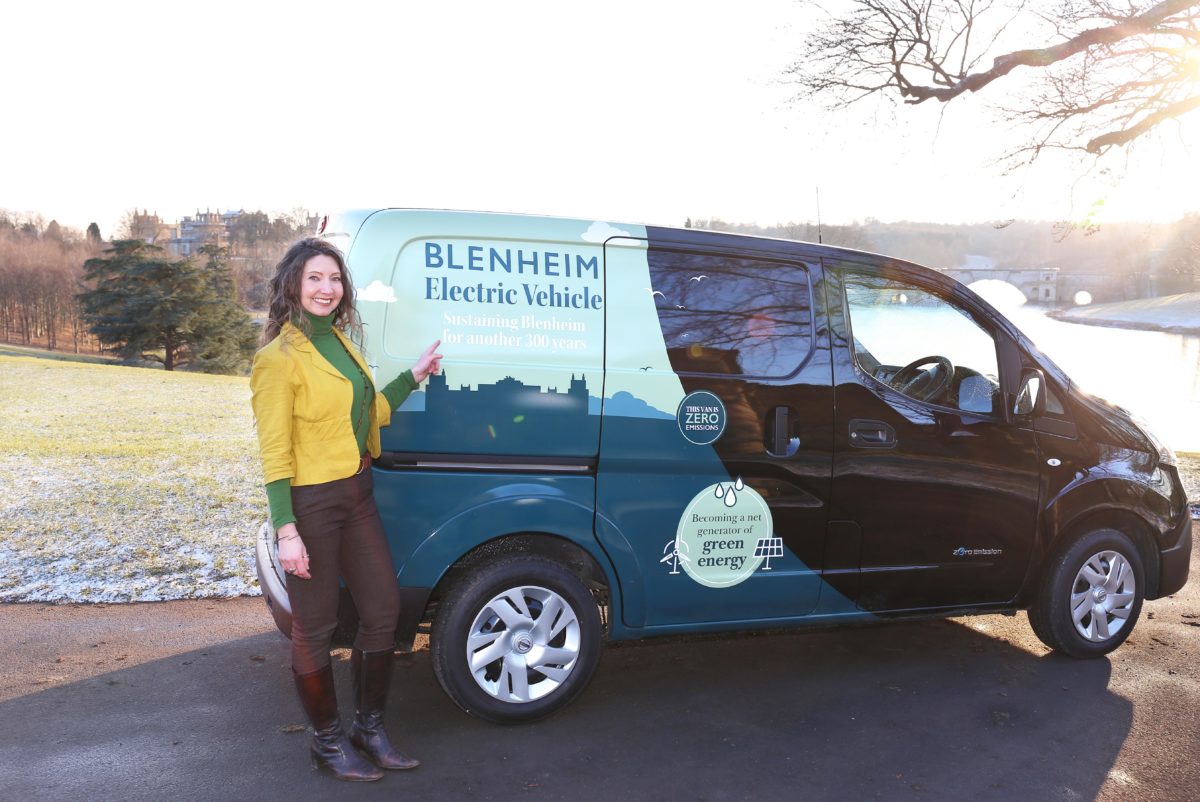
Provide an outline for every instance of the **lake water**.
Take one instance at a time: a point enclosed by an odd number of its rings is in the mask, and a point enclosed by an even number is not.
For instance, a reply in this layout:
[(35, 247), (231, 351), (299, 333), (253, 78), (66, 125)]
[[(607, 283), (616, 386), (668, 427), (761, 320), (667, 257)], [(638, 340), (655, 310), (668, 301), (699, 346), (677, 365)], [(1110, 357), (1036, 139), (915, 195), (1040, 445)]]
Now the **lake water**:
[(1067, 323), (1046, 317), (1043, 310), (1034, 306), (997, 306), (1007, 316), (1068, 374), (1081, 389), (1117, 404), (1144, 418), (1154, 433), (1176, 451), (1200, 452), (1200, 337)]

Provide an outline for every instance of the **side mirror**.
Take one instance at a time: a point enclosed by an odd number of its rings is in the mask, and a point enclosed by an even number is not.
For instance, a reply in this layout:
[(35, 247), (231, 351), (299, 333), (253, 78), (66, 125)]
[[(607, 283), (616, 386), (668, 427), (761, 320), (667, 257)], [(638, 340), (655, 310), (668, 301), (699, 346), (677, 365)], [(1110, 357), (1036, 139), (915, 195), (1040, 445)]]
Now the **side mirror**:
[(1036, 369), (1028, 369), (1023, 372), (1021, 383), (1012, 410), (1014, 416), (1022, 418), (1035, 417), (1042, 415), (1045, 410), (1045, 379), (1041, 371)]

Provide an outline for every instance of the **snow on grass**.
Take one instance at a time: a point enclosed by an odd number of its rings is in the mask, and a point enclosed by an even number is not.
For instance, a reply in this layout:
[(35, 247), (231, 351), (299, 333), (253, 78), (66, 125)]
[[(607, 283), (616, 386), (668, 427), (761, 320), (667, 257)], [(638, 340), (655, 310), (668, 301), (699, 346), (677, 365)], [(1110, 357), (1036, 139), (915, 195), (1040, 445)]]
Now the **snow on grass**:
[(1168, 296), (1076, 307), (1054, 313), (1054, 317), (1072, 322), (1108, 325), (1119, 325), (1168, 331), (1193, 332), (1200, 331), (1200, 291)]
[(266, 513), (246, 379), (0, 356), (0, 519), (0, 602), (96, 602), (141, 601), (259, 594), (254, 573), (254, 536)]

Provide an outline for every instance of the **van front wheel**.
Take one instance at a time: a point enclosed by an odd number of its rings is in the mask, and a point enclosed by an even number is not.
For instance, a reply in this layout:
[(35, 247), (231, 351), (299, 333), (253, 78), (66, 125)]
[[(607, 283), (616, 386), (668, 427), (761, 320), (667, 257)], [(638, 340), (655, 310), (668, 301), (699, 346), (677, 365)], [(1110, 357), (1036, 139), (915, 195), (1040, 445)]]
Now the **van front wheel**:
[(490, 721), (506, 723), (529, 721), (549, 715), (576, 699), (590, 681), (599, 659), (601, 626), (597, 603), (578, 577), (559, 563), (533, 555), (516, 555), (479, 567), (454, 585), (440, 601), (432, 633), (430, 650), (434, 671), (444, 690), (464, 711)]
[(1115, 650), (1129, 635), (1140, 613), (1145, 590), (1144, 571), (1140, 555), (1128, 537), (1117, 530), (1104, 528), (1087, 532), (1075, 540), (1051, 562), (1043, 579), (1037, 599), (1029, 612), (1029, 620), (1036, 635), (1048, 647), (1077, 658), (1099, 657)]

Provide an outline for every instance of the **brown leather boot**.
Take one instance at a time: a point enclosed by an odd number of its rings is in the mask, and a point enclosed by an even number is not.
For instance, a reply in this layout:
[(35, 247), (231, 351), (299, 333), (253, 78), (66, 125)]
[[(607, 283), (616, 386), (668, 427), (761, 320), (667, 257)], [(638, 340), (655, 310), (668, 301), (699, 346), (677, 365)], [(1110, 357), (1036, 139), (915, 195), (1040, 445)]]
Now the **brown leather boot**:
[(415, 768), (420, 765), (419, 761), (405, 756), (392, 746), (384, 728), (384, 717), (393, 661), (393, 649), (371, 652), (352, 649), (351, 663), (356, 711), (349, 738), (350, 742), (364, 753), (380, 768), (392, 770), (406, 770)]
[(317, 767), (330, 771), (337, 779), (347, 781), (376, 781), (382, 779), (384, 773), (362, 758), (352, 747), (344, 733), (338, 712), (331, 665), (320, 670), (303, 675), (294, 674), (296, 687), (303, 707), (314, 729), (314, 733), (310, 749), (313, 761)]

